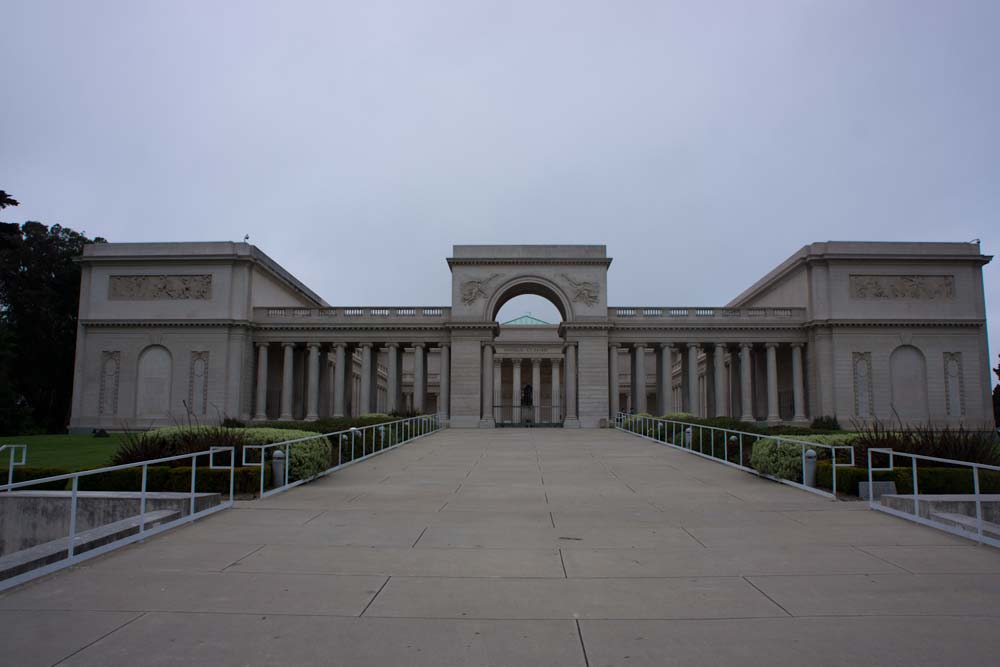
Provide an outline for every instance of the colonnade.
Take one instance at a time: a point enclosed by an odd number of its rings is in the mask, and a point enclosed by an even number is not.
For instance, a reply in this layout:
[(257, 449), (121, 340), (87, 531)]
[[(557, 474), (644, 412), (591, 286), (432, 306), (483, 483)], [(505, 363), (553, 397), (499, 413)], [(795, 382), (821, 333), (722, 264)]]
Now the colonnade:
[[(360, 348), (360, 381), (359, 414), (376, 412), (378, 408), (378, 355), (383, 350), (386, 354), (387, 391), (386, 410), (389, 414), (404, 410), (402, 391), (402, 354), (405, 344), (397, 342), (378, 343), (365, 341), (358, 343), (336, 342), (329, 344), (328, 357), (332, 357), (330, 385), (333, 393), (332, 417), (342, 417), (351, 415), (352, 374), (354, 349)], [(305, 409), (305, 421), (319, 419), (320, 373), (320, 355), (324, 344), (319, 342), (307, 342)], [(281, 342), (283, 357), (279, 420), (293, 420), (294, 366), (294, 351), (299, 342)], [(427, 402), (427, 343), (411, 343), (414, 359), (413, 411), (424, 413)], [(257, 376), (254, 420), (267, 420), (266, 410), (268, 383), (269, 342), (257, 342)], [(450, 345), (443, 343), (436, 345), (440, 352), (440, 375), (438, 412), (447, 418), (450, 387)]]
[[(574, 345), (566, 345), (563, 351), (564, 359), (545, 357), (512, 357), (508, 359), (512, 367), (513, 379), (512, 407), (521, 408), (522, 366), (525, 360), (531, 361), (531, 383), (534, 392), (533, 397), (534, 422), (542, 420), (541, 389), (542, 385), (541, 374), (543, 361), (549, 360), (550, 368), (550, 376), (552, 421), (577, 419), (576, 396), (576, 349)], [(494, 420), (494, 407), (501, 404), (501, 374), (505, 358), (496, 356), (494, 344), (487, 344), (483, 346), (482, 365), (482, 419), (488, 423)], [(562, 404), (563, 389), (565, 392), (565, 409)], [(565, 374), (561, 372), (565, 364)]]
[[(549, 421), (554, 422), (561, 420), (561, 373), (562, 359), (538, 356), (512, 357), (502, 357), (493, 355), (493, 407), (500, 406), (512, 408), (513, 414), (520, 416), (520, 409), (522, 405), (522, 388), (529, 383), (532, 387), (533, 422)], [(510, 407), (502, 403), (502, 376), (505, 363), (510, 365), (512, 373), (512, 393)], [(549, 366), (550, 402), (546, 414), (543, 415), (543, 392), (542, 373), (543, 363)], [(525, 361), (531, 364), (530, 379), (522, 377), (522, 368)]]
[[(754, 356), (761, 353), (761, 346), (765, 355), (766, 390), (765, 395), (766, 421), (774, 423), (782, 421), (779, 405), (778, 350), (781, 343), (718, 342), (712, 343), (691, 342), (683, 344), (671, 343), (633, 343), (628, 346), (629, 354), (632, 406), (632, 412), (654, 412), (659, 415), (682, 411), (697, 415), (738, 417), (743, 421), (754, 421)], [(807, 422), (803, 352), (804, 342), (787, 343), (790, 348), (794, 422)], [(618, 386), (620, 350), (625, 346), (612, 343), (609, 347), (609, 412), (612, 416), (620, 410)], [(646, 385), (647, 377), (647, 353), (649, 349), (655, 350), (656, 406), (647, 405)], [(706, 397), (712, 400), (714, 414), (708, 415), (708, 406), (703, 406), (699, 382), (699, 365), (703, 354), (705, 363)], [(680, 356), (680, 378), (682, 390), (682, 405), (675, 405), (673, 390), (675, 355)], [(739, 414), (729, 415), (732, 395), (727, 394), (726, 368), (728, 359), (730, 374), (729, 391), (736, 395), (738, 386)]]

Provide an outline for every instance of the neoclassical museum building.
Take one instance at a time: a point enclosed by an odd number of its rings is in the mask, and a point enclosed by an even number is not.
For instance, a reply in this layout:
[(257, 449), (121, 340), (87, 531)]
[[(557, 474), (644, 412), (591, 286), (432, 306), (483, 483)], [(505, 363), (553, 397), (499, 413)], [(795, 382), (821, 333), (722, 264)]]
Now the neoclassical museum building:
[[(87, 245), (84, 252), (71, 426), (74, 430), (137, 428), (194, 421), (211, 424), (226, 416), (246, 420), (304, 420), (379, 412), (438, 413), (452, 427), (475, 428), (516, 425), (605, 426), (617, 411), (734, 416), (748, 421), (804, 423), (822, 414), (836, 416), (842, 424), (873, 419), (907, 423), (993, 425), (982, 268), (990, 260), (976, 243), (823, 242), (806, 245), (723, 307), (607, 305), (606, 288), (611, 260), (599, 245), (459, 245), (447, 260), (453, 279), (449, 306), (332, 306), (258, 249), (245, 243), (212, 243), (131, 243)], [(559, 325), (526, 318), (502, 325), (495, 319), (509, 299), (524, 293), (550, 299), (562, 316)]]

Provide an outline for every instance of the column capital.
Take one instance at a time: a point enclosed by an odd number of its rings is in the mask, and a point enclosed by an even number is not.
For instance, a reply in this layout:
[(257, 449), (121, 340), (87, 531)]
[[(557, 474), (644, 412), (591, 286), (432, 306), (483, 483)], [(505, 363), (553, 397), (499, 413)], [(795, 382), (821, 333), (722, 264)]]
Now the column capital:
[(676, 347), (674, 343), (660, 343), (658, 347), (662, 350), (672, 350)]
[(779, 345), (779, 343), (772, 342), (768, 342), (764, 344), (766, 348), (771, 349), (777, 348)]
[(348, 346), (348, 344), (344, 342), (336, 342), (332, 345), (337, 349), (345, 350)]
[(522, 363), (523, 359), (522, 358), (518, 358), (514, 357), (516, 358), (511, 358), (511, 360), (512, 364), (516, 365), (520, 365)]
[(728, 347), (729, 343), (723, 342), (715, 342), (713, 344), (716, 349), (720, 349), (718, 348), (724, 349)]
[(322, 344), (318, 342), (309, 342), (305, 345), (311, 350), (318, 350), (321, 346)]
[(282, 347), (285, 348), (293, 348), (297, 345), (296, 344), (295, 342), (282, 342)]
[(438, 344), (438, 347), (442, 349), (447, 348), (451, 349), (450, 348), (450, 342), (442, 342)]
[(793, 348), (801, 349), (805, 346), (805, 342), (793, 342), (789, 345)]
[(754, 344), (752, 343), (743, 342), (739, 343), (741, 350), (747, 350), (752, 349), (752, 348)]
[(415, 342), (417, 343), (413, 343), (412, 347), (415, 349), (425, 349), (426, 347), (426, 343), (420, 342)]
[(702, 343), (698, 342), (691, 342), (687, 343), (687, 348), (698, 350), (702, 349)]
[(263, 348), (267, 348), (269, 346), (269, 342), (263, 341), (257, 341), (256, 343), (255, 341), (255, 346), (259, 349)]
[(540, 357), (532, 357), (531, 360), (533, 366), (537, 366), (540, 367), (542, 360)]
[(617, 343), (609, 343), (609, 349), (617, 350), (621, 349), (621, 344)]
[(553, 367), (557, 367), (562, 363), (562, 359), (557, 358), (554, 358), (550, 359), (551, 364)]
[(645, 343), (634, 343), (633, 346), (634, 349), (645, 349), (646, 345)]
[(400, 343), (396, 342), (387, 342), (389, 343), (385, 343), (385, 347), (387, 347), (391, 349), (397, 349), (400, 347)]

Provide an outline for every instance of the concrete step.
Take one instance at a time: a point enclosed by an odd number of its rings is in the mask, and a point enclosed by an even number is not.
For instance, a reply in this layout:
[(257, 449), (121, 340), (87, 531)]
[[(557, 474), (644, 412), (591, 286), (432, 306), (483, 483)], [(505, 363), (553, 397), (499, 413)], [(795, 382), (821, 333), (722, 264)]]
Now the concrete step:
[[(10, 578), (68, 557), (69, 537), (67, 536), (12, 553), (0, 558), (0, 580)], [(140, 516), (134, 516), (125, 519), (87, 530), (77, 534), (74, 539), (74, 550), (77, 555), (140, 532)], [(145, 513), (145, 525), (147, 529), (179, 518), (180, 512), (173, 510), (158, 510)]]
[[(958, 527), (975, 534), (978, 533), (976, 518), (962, 514), (951, 513), (947, 512), (933, 512), (930, 516), (931, 519), (954, 527)], [(989, 521), (983, 520), (982, 524), (984, 536), (1000, 539), (1000, 525)]]

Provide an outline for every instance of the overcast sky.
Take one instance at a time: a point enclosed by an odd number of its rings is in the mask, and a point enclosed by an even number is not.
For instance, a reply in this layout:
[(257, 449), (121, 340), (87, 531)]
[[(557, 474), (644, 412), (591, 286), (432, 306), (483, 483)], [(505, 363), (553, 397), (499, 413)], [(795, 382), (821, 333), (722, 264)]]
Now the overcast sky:
[[(0, 218), (61, 224), (115, 241), (241, 240), (244, 235), (335, 305), (446, 305), (452, 243), (606, 243), (613, 258), (607, 296), (611, 305), (722, 305), (802, 245), (821, 240), (982, 240), (985, 254), (1000, 252), (1000, 1), (967, 1), (601, 2), (372, 2), (0, 1), (0, 186), (23, 203)], [(993, 358), (1000, 349), (1000, 258), (985, 269)]]

